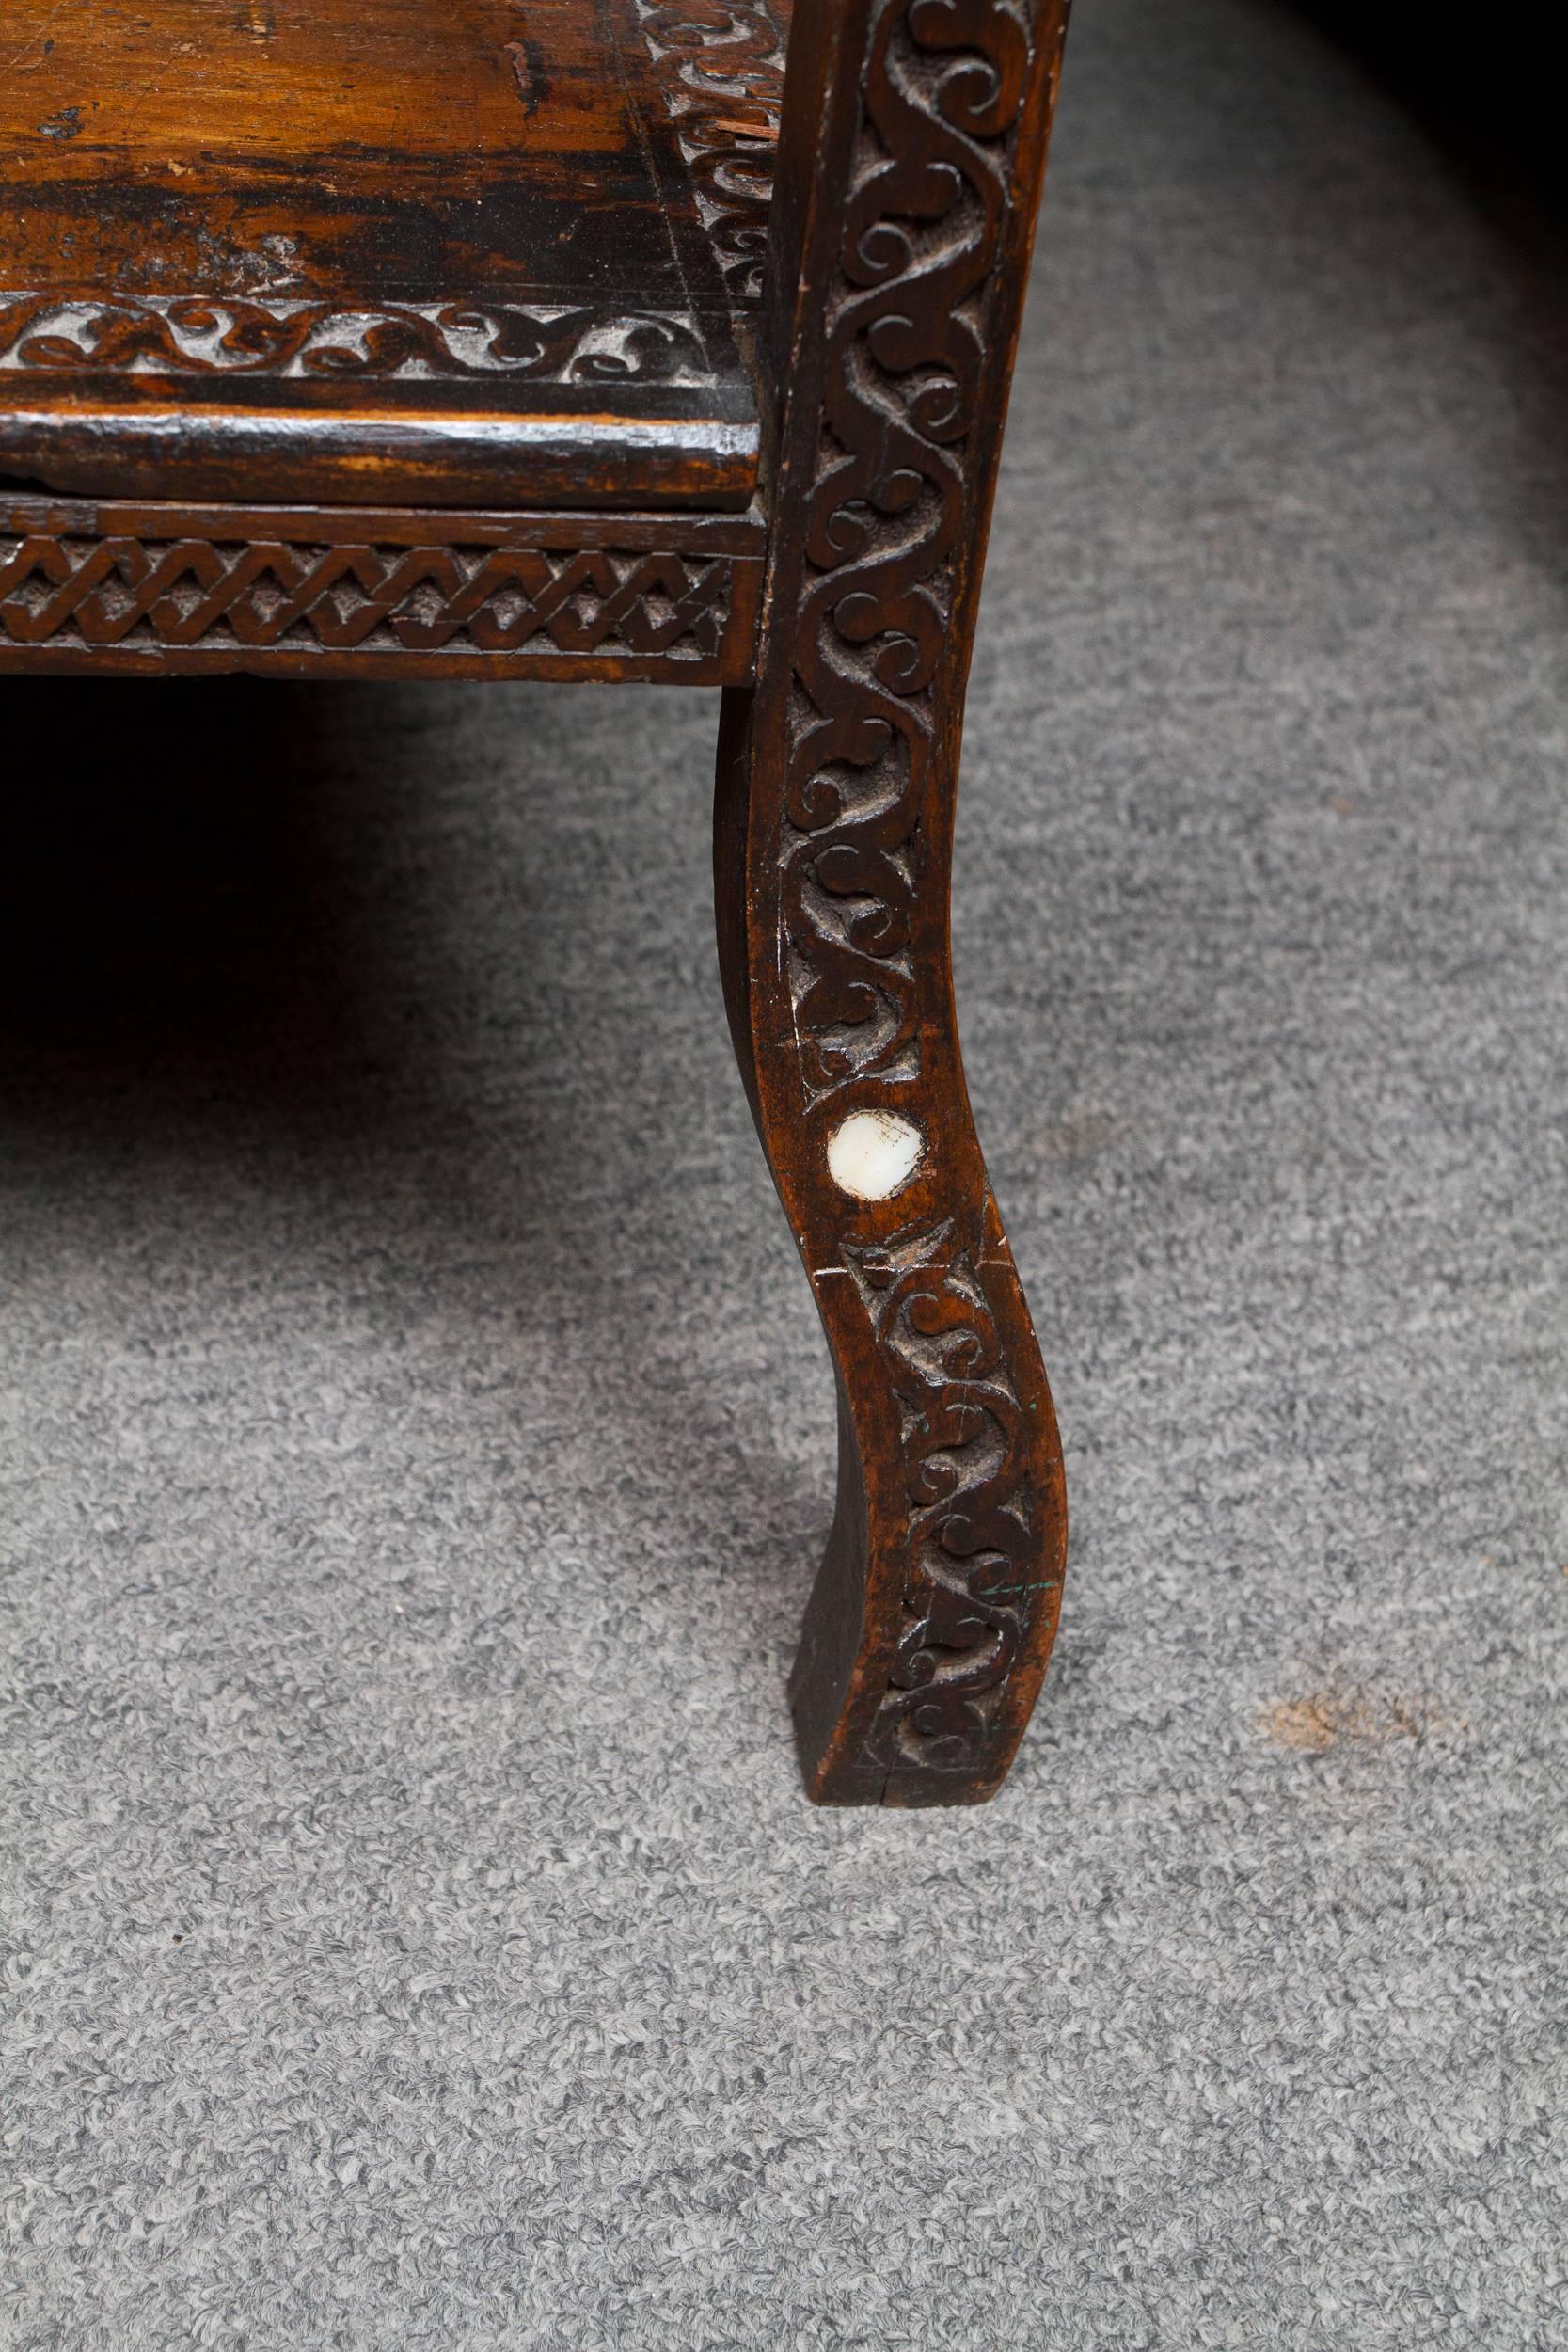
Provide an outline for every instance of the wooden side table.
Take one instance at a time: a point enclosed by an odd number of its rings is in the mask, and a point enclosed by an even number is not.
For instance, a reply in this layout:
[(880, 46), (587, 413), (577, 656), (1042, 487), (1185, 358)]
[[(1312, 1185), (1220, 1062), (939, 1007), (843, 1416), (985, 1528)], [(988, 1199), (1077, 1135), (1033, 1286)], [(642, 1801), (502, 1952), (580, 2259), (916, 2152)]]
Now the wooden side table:
[(731, 1027), (761, 1138), (811, 1279), (837, 1371), (842, 1437), (837, 1509), (791, 1690), (808, 1791), (822, 1803), (954, 1804), (987, 1799), (1005, 1776), (1040, 1683), (1056, 1622), (1066, 1539), (1061, 1458), (1046, 1378), (974, 1136), (955, 1028), (948, 935), (949, 866), (962, 707), (995, 472), (1065, 24), (1066, 0), (165, 0), (156, 12), (0, 0), (0, 670), (680, 681), (723, 687), (716, 820), (717, 921)]

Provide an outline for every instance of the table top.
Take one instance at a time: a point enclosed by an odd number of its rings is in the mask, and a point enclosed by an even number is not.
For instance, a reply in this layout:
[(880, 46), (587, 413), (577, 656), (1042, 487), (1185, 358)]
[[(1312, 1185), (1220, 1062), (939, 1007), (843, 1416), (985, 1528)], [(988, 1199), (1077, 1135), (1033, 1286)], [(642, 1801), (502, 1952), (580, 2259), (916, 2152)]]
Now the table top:
[(0, 0), (0, 466), (62, 489), (450, 502), (744, 505), (755, 482), (757, 407), (740, 347), (758, 286), (786, 15), (769, 0), (719, 7), (714, 0), (161, 0), (158, 7)]

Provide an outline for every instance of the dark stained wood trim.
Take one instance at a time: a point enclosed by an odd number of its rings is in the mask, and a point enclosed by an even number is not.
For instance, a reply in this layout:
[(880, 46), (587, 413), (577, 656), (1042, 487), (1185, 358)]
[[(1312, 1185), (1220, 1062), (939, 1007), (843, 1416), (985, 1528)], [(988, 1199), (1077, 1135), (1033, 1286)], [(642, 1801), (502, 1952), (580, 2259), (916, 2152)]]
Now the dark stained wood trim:
[[(326, 308), (302, 328), (282, 299), (211, 325), (148, 295), (106, 373), (47, 349), (0, 372), (0, 463), (36, 480), (0, 485), (0, 670), (642, 680), (723, 686), (715, 839), (720, 957), (742, 1077), (826, 1327), (839, 1389), (838, 1502), (791, 1690), (809, 1793), (832, 1804), (965, 1804), (996, 1791), (1029, 1717), (1056, 1627), (1067, 1536), (1060, 1448), (1040, 1356), (973, 1129), (953, 1014), (948, 893), (962, 709), (996, 469), (1068, 0), (796, 0), (760, 329), (758, 397), (738, 364), (704, 384), (666, 373), (649, 408), (574, 369), (536, 399), (519, 358), (504, 401), (442, 371), (491, 373), (467, 327), (393, 300), (321, 370), (346, 314)], [(637, 0), (644, 83), (672, 112), (650, 133), (641, 98), (621, 111), (649, 154), (614, 151), (641, 195), (595, 231), (610, 236), (671, 211), (653, 147), (696, 169), (701, 211), (684, 208), (669, 231), (710, 356), (731, 336), (725, 299), (747, 294), (772, 124), (757, 0)], [(520, 40), (513, 62), (522, 103), (543, 88)], [(270, 345), (271, 373), (243, 364), (246, 336)], [(630, 15), (609, 37), (625, 74)], [(174, 378), (221, 376), (206, 400)]]
[[(372, 505), (415, 502), (454, 508), (495, 505), (744, 510), (755, 492), (759, 434), (748, 401), (721, 390), (710, 399), (675, 389), (664, 394), (665, 417), (641, 419), (563, 391), (551, 412), (484, 418), (446, 408), (433, 387), (424, 411), (376, 419), (373, 447), (367, 444), (363, 420), (308, 405), (316, 387), (300, 387), (291, 405), (252, 405), (246, 397), (222, 412), (173, 402), (132, 379), (114, 406), (0, 405), (0, 470), (70, 493), (95, 495), (112, 483), (117, 494), (220, 501), (253, 494), (259, 470), (280, 500)], [(0, 402), (12, 380), (0, 377)]]
[(515, 510), (499, 507), (454, 510), (412, 506), (353, 508), (310, 505), (116, 499), (78, 500), (10, 489), (0, 481), (0, 531), (104, 532), (153, 536), (271, 537), (357, 544), (367, 537), (400, 545), (420, 545), (445, 538), (467, 545), (514, 544), (520, 547), (610, 547), (657, 550), (672, 545), (761, 558), (768, 545), (768, 518), (759, 505), (741, 513), (695, 513), (673, 521), (663, 512), (583, 513), (575, 509)]
[(165, 0), (156, 11), (71, 8), (35, 43), (26, 0), (0, 0), (0, 46), (37, 52), (0, 92), (0, 469), (66, 493), (388, 503), (743, 509), (755, 490), (758, 421), (735, 327), (745, 249), (758, 246), (765, 192), (754, 168), (756, 96), (777, 66), (778, 31), (756, 29), (763, 0), (736, 0), (745, 37), (707, 1), (480, 0), (444, 15), (409, 0), (319, 0), (269, 11), (258, 24), (205, 0)]
[(654, 63), (679, 148), (690, 173), (700, 213), (732, 297), (742, 301), (761, 294), (775, 151), (781, 129), (786, 32), (768, 0), (635, 0), (644, 40)]
[[(725, 698), (715, 847), (721, 951), (736, 1049), (779, 1190), (809, 1272), (838, 1375), (842, 1428), (838, 1507), (791, 1688), (809, 1792), (826, 1804), (956, 1804), (987, 1799), (1004, 1777), (1040, 1685), (1058, 1613), (1067, 1532), (1060, 1450), (1045, 1374), (973, 1126), (955, 1029), (948, 929), (949, 873), (961, 719), (989, 517), (1065, 24), (1065, 0), (797, 0), (763, 336), (779, 444), (758, 689)], [(887, 1193), (863, 1198), (834, 1173), (857, 1133), (881, 1139), (883, 1164), (905, 1172)]]
[(764, 528), (760, 517), (555, 515), (208, 506), (0, 497), (0, 669), (136, 674), (241, 672), (304, 676), (394, 675), (735, 684), (753, 675)]
[(345, 382), (445, 381), (473, 390), (519, 381), (601, 389), (673, 384), (708, 386), (720, 380), (694, 314), (527, 304), (478, 294), (431, 303), (170, 294), (146, 294), (90, 289), (80, 294), (0, 290), (0, 378), (55, 376), (66, 382), (145, 374), (198, 392), (205, 382), (230, 391), (238, 378), (312, 383), (334, 398)]

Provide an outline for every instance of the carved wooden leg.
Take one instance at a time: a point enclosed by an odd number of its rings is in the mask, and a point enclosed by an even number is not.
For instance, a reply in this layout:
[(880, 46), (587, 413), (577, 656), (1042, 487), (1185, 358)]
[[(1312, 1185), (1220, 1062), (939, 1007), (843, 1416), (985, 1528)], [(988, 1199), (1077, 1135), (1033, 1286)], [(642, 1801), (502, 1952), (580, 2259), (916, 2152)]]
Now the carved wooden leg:
[(732, 691), (723, 712), (717, 837), (721, 955), (736, 1045), (768, 1160), (810, 1275), (837, 1371), (840, 1405), (839, 1495), (832, 1534), (809, 1608), (791, 1692), (807, 1788), (819, 1803), (934, 1804), (983, 1802), (1003, 1779), (1039, 1688), (1056, 1622), (1067, 1531), (1060, 1451), (1046, 1377), (974, 1133), (954, 1025), (945, 917), (952, 796), (946, 778), (899, 848), (919, 873), (897, 905), (835, 893), (854, 849), (854, 827), (824, 809), (815, 833), (785, 817), (779, 772), (760, 736), (756, 697)]
[(732, 1027), (765, 1148), (808, 1269), (837, 1370), (842, 1423), (838, 1508), (791, 1687), (809, 1790), (819, 1802), (917, 1804), (983, 1801), (1003, 1779), (1041, 1681), (1058, 1612), (1066, 1533), (1060, 1452), (1046, 1378), (974, 1132), (955, 1030), (948, 931), (948, 879), (962, 704), (990, 506), (1065, 19), (1063, 0), (796, 0), (764, 320), (764, 367), (776, 400), (773, 518), (758, 685), (725, 697), (716, 835), (720, 938)]

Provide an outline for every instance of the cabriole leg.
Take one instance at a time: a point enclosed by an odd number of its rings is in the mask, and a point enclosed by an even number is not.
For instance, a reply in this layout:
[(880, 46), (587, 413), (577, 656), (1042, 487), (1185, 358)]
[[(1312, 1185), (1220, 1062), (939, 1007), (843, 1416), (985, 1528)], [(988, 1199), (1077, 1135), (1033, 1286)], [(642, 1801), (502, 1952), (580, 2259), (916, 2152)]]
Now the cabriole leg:
[(837, 1373), (841, 1426), (837, 1512), (808, 1613), (790, 1692), (808, 1790), (823, 1804), (945, 1804), (984, 1801), (1002, 1781), (1038, 1691), (1058, 1614), (1066, 1526), (1059, 1444), (1045, 1374), (974, 1133), (954, 1025), (945, 919), (951, 792), (937, 795), (922, 831), (918, 879), (894, 916), (885, 900), (839, 896), (833, 879), (851, 880), (849, 829), (842, 816), (803, 831), (784, 817), (782, 780), (758, 739), (754, 696), (728, 695), (721, 736), (717, 837), (721, 951), (736, 1042), (766, 1152), (810, 1276)]
[(1046, 1378), (974, 1132), (955, 1029), (948, 930), (949, 867), (962, 706), (990, 507), (1065, 20), (1063, 0), (796, 0), (764, 312), (763, 364), (776, 401), (771, 541), (757, 686), (726, 696), (720, 756), (717, 855), (720, 937), (732, 1028), (766, 1152), (810, 1276), (837, 1372), (842, 1438), (837, 1510), (791, 1690), (810, 1793), (826, 1803), (952, 1804), (985, 1800), (1003, 1779), (1039, 1686), (1057, 1618), (1066, 1536), (1060, 1453)]

